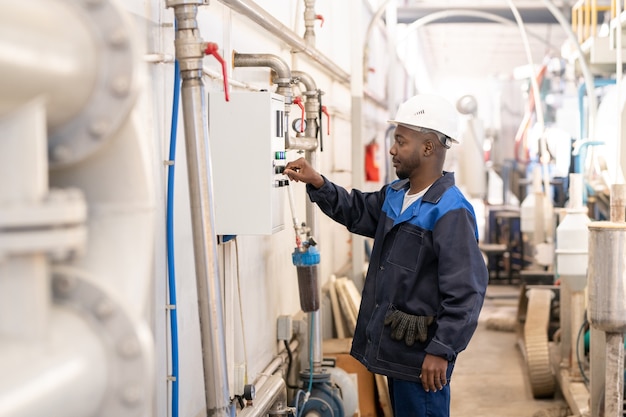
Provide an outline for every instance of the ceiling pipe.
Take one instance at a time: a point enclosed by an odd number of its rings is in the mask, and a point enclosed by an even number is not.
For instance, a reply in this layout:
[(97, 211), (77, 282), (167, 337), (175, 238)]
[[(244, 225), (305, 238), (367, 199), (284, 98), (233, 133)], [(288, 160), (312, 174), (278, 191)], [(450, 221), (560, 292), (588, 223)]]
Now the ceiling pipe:
[[(410, 23), (425, 17), (431, 14), (450, 10), (450, 8), (440, 7), (430, 7), (422, 5), (418, 7), (398, 7), (398, 23)], [(518, 10), (519, 15), (526, 24), (554, 24), (558, 22), (553, 15), (546, 12), (545, 8), (539, 7), (520, 7)], [(509, 8), (501, 7), (479, 7), (469, 10), (488, 13), (513, 22), (516, 21), (515, 13)], [(459, 15), (449, 16), (441, 20), (440, 23), (472, 23), (481, 22), (483, 19), (468, 14), (464, 15)]]
[[(314, 62), (318, 64), (319, 68), (348, 87), (350, 87), (351, 77), (349, 73), (345, 71), (332, 60), (324, 55), (316, 48), (308, 46), (300, 36), (255, 3), (249, 0), (218, 0), (222, 3), (245, 16), (260, 26), (279, 39), (286, 43), (296, 52), (302, 53), (310, 57)], [(376, 96), (370, 92), (364, 91), (363, 95), (372, 103), (382, 108), (387, 109), (387, 104), (385, 100)]]

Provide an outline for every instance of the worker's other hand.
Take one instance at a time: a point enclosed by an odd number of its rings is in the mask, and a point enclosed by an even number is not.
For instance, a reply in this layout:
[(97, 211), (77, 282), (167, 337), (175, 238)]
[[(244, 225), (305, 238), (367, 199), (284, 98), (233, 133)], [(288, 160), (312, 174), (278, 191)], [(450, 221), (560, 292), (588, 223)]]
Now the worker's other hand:
[(316, 188), (320, 188), (324, 183), (323, 177), (315, 170), (311, 166), (305, 159), (302, 157), (294, 161), (287, 163), (283, 172), (290, 180), (298, 182), (300, 181), (312, 185)]
[(391, 337), (395, 340), (400, 340), (404, 339), (406, 345), (411, 346), (418, 340), (421, 342), (425, 342), (427, 338), (427, 328), (433, 321), (433, 317), (429, 316), (418, 316), (405, 313), (399, 310), (392, 310), (386, 314), (384, 325), (391, 325)]
[(426, 392), (432, 391), (435, 392), (442, 389), (448, 383), (446, 375), (448, 365), (448, 361), (445, 358), (429, 354), (426, 354), (421, 370), (420, 379), (423, 387)]

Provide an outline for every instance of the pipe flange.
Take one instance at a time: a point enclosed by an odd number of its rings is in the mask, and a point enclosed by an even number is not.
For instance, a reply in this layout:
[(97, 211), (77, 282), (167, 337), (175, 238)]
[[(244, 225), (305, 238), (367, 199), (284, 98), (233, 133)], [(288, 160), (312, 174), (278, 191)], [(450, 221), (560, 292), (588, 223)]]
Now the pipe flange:
[(95, 283), (93, 279), (87, 277), (84, 271), (68, 267), (55, 267), (52, 273), (52, 289), (55, 303), (73, 308), (92, 325), (95, 331), (102, 339), (107, 357), (108, 380), (107, 391), (104, 395), (98, 416), (113, 416), (120, 417), (144, 415), (152, 400), (153, 366), (153, 350), (150, 332), (146, 324), (127, 312), (105, 289)]
[(56, 261), (67, 259), (73, 252), (80, 252), (85, 244), (87, 234), (85, 224), (87, 217), (87, 209), (83, 195), (78, 189), (56, 189), (50, 191), (43, 201), (38, 203), (10, 205), (0, 205), (0, 259), (5, 256), (38, 253), (47, 253)]
[(55, 168), (72, 164), (82, 160), (99, 150), (112, 136), (128, 116), (136, 98), (137, 63), (139, 58), (133, 39), (132, 26), (123, 10), (114, 2), (107, 0), (83, 0), (78, 3), (79, 12), (88, 27), (92, 30), (94, 41), (98, 49), (98, 72), (89, 101), (76, 116), (66, 123), (50, 131), (48, 148), (50, 167)]

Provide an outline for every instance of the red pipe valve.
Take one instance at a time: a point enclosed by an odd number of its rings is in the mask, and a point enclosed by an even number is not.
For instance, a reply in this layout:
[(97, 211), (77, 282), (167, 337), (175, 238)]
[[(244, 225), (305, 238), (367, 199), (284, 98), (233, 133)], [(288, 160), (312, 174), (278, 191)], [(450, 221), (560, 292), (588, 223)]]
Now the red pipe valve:
[(329, 114), (326, 106), (322, 106), (321, 110), (327, 117), (327, 135), (330, 135), (330, 116)]
[(301, 124), (300, 122), (300, 132), (304, 132), (305, 113), (305, 109), (303, 103), (302, 104), (302, 99), (301, 97), (297, 97), (293, 100), (293, 104), (295, 104), (299, 106), (301, 108), (302, 112), (301, 118), (302, 122)]
[(205, 55), (210, 55), (214, 56), (221, 65), (222, 69), (223, 81), (224, 85), (225, 101), (229, 101), (228, 77), (227, 74), (226, 64), (224, 60), (221, 56), (218, 51), (219, 48), (217, 44), (212, 42), (208, 42), (204, 51)]

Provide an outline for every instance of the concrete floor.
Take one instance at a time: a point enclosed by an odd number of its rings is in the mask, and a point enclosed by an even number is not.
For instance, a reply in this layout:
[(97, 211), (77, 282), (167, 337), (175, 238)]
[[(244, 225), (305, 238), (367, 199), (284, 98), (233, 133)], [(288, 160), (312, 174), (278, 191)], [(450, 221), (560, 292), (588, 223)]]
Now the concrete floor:
[(510, 417), (559, 416), (558, 410), (567, 405), (558, 391), (554, 399), (542, 400), (534, 400), (528, 382), (522, 354), (517, 345), (517, 337), (514, 331), (492, 330), (487, 327), (486, 321), (497, 317), (509, 322), (515, 320), (517, 309), (518, 286), (490, 285), (476, 332), (467, 349), (459, 355), (451, 383), (451, 417)]

